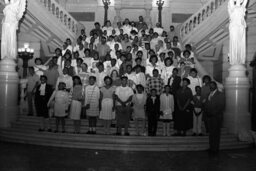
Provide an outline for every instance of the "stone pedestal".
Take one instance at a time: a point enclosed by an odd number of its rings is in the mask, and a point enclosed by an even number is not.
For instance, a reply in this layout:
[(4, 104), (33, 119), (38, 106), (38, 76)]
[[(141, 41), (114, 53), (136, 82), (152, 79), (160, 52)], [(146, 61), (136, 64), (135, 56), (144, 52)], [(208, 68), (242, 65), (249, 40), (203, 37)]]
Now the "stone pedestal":
[(230, 67), (229, 71), (229, 75), (226, 79), (225, 84), (226, 105), (226, 109), (224, 115), (224, 124), (223, 126), (227, 128), (229, 132), (238, 135), (242, 133), (248, 132), (251, 128), (251, 119), (249, 111), (249, 88), (250, 86), (248, 77), (246, 75), (246, 69), (244, 65), (234, 65)]
[(15, 120), (19, 110), (18, 107), (18, 91), (19, 79), (18, 74), (16, 71), (16, 63), (14, 60), (10, 59), (4, 59), (0, 61), (0, 126), (1, 128), (10, 127), (11, 122)]

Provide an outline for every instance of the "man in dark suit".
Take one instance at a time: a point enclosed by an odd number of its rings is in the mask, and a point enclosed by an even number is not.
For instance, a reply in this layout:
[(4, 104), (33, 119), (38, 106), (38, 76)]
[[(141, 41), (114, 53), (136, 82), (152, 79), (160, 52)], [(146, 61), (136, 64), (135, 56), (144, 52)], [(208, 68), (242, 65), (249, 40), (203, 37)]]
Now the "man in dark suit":
[(210, 91), (211, 91), (205, 103), (205, 108), (206, 118), (208, 122), (209, 126), (209, 146), (210, 144), (209, 152), (212, 153), (216, 153), (219, 151), (220, 137), (222, 120), (223, 116), (223, 112), (225, 107), (225, 99), (224, 94), (219, 91), (218, 91), (216, 82), (212, 81), (210, 84)]

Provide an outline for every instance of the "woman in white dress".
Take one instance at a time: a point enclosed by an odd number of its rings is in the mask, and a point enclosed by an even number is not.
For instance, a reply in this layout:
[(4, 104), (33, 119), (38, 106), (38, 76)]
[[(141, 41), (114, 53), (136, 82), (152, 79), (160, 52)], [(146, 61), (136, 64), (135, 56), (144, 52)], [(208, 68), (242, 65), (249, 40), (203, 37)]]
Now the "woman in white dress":
[(107, 20), (104, 27), (102, 29), (103, 33), (105, 30), (107, 33), (108, 38), (112, 33), (113, 27), (112, 28), (110, 20)]
[(114, 103), (113, 96), (115, 91), (115, 87), (113, 86), (112, 85), (112, 81), (111, 77), (107, 76), (104, 78), (105, 86), (100, 89), (101, 93), (100, 104), (101, 102), (101, 107), (100, 114), (99, 118), (103, 120), (105, 134), (110, 134), (110, 129), (111, 121), (115, 118), (114, 111)]
[(100, 92), (99, 87), (95, 84), (96, 82), (96, 77), (94, 76), (90, 76), (89, 79), (89, 85), (85, 87), (85, 102), (86, 114), (88, 118), (89, 122), (89, 132), (88, 130), (87, 134), (96, 134), (97, 117), (99, 116), (99, 108)]
[(51, 97), (48, 102), (48, 106), (47, 104), (48, 108), (53, 101), (54, 103), (54, 115), (56, 118), (56, 130), (54, 131), (55, 133), (58, 132), (59, 123), (61, 122), (62, 127), (62, 131), (64, 134), (65, 130), (65, 117), (67, 116), (67, 112), (69, 104), (69, 94), (65, 89), (66, 86), (64, 82), (60, 82), (58, 85), (58, 89), (54, 91)]
[(79, 77), (80, 76), (75, 76), (74, 75), (73, 80), (74, 85), (71, 94), (72, 94), (72, 98), (70, 112), (70, 120), (71, 118), (74, 122), (74, 133), (80, 133), (80, 128), (81, 122), (80, 117), (81, 119), (81, 113), (82, 103), (81, 103), (83, 96), (82, 94), (83, 88), (81, 80)]
[(164, 93), (160, 95), (160, 112), (161, 110), (160, 120), (164, 121), (163, 122), (163, 136), (169, 136), (170, 134), (170, 122), (173, 118), (172, 114), (174, 110), (174, 100), (173, 95), (169, 92), (171, 92), (171, 87), (168, 85), (166, 85), (164, 89), (165, 89)]
[(164, 62), (164, 67), (162, 69), (161, 77), (164, 81), (164, 84), (167, 85), (168, 81), (168, 79), (172, 76), (172, 72), (175, 67), (172, 65), (173, 63), (172, 59), (169, 57), (165, 59)]
[(246, 54), (246, 22), (244, 16), (245, 18), (246, 7), (248, 0), (229, 0), (228, 6), (228, 10), (230, 19), (229, 31), (230, 39), (229, 52), (230, 64), (233, 65), (241, 64), (245, 64)]

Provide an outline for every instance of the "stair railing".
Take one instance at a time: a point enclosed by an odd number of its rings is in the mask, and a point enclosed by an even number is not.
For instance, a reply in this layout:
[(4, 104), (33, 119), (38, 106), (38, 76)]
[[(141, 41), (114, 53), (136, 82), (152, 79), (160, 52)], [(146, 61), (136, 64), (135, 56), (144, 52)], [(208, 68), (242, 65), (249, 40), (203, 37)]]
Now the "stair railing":
[(229, 0), (211, 0), (207, 2), (199, 11), (194, 14), (183, 23), (180, 29), (180, 35), (182, 41), (184, 37), (185, 37), (201, 24), (204, 21), (209, 17), (227, 1)]
[(75, 19), (58, 3), (54, 0), (38, 0), (46, 9), (50, 13), (58, 19), (62, 24), (66, 26), (66, 28), (72, 32), (76, 35), (79, 34), (80, 23)]

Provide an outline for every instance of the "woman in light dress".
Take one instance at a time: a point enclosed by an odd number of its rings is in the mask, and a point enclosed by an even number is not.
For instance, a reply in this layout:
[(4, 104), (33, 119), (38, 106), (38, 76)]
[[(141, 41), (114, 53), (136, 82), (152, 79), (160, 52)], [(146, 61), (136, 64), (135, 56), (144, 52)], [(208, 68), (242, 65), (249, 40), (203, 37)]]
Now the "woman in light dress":
[(83, 93), (83, 88), (81, 80), (78, 75), (73, 77), (73, 82), (74, 84), (73, 89), (71, 93), (72, 94), (72, 98), (70, 112), (70, 120), (71, 118), (74, 122), (74, 133), (80, 134), (81, 117), (81, 113), (82, 103), (81, 103), (83, 96), (82, 91)]
[(57, 133), (58, 131), (59, 124), (61, 121), (62, 129), (62, 133), (65, 133), (65, 118), (67, 115), (67, 113), (69, 105), (69, 94), (65, 89), (66, 86), (64, 82), (60, 82), (58, 85), (58, 89), (54, 91), (51, 97), (48, 102), (48, 108), (53, 101), (54, 103), (54, 115), (56, 118), (56, 130), (53, 132)]
[(172, 59), (169, 57), (167, 58), (165, 58), (164, 62), (164, 66), (162, 70), (161, 77), (164, 81), (164, 84), (167, 85), (168, 81), (168, 79), (172, 76), (172, 72), (175, 67), (172, 65), (173, 63)]
[(96, 84), (96, 77), (94, 76), (90, 76), (89, 79), (89, 85), (85, 87), (85, 102), (86, 114), (88, 118), (89, 122), (89, 132), (88, 130), (87, 134), (96, 134), (97, 117), (99, 116), (99, 110), (100, 90), (99, 88)]
[(145, 135), (145, 127), (146, 119), (145, 108), (147, 97), (147, 96), (144, 91), (144, 87), (140, 84), (139, 83), (136, 87), (136, 94), (133, 95), (132, 104), (133, 102), (133, 114), (135, 122), (136, 130), (137, 135)]
[(99, 118), (103, 120), (105, 134), (110, 134), (110, 130), (111, 122), (115, 117), (114, 108), (115, 108), (113, 96), (115, 91), (115, 87), (113, 86), (112, 85), (112, 81), (111, 77), (107, 76), (104, 78), (105, 86), (100, 89), (101, 93), (101, 97), (100, 99), (101, 105), (101, 109)]
[(230, 39), (229, 52), (230, 64), (233, 65), (241, 64), (245, 64), (246, 54), (246, 24), (245, 17), (246, 7), (248, 0), (229, 0), (228, 6), (228, 10), (230, 19), (229, 31)]
[(174, 107), (174, 100), (173, 95), (169, 92), (171, 92), (171, 87), (168, 85), (166, 85), (164, 89), (164, 93), (161, 94), (160, 99), (160, 112), (161, 110), (160, 120), (164, 121), (163, 122), (163, 136), (170, 136), (170, 123), (173, 118), (172, 113), (173, 115)]

